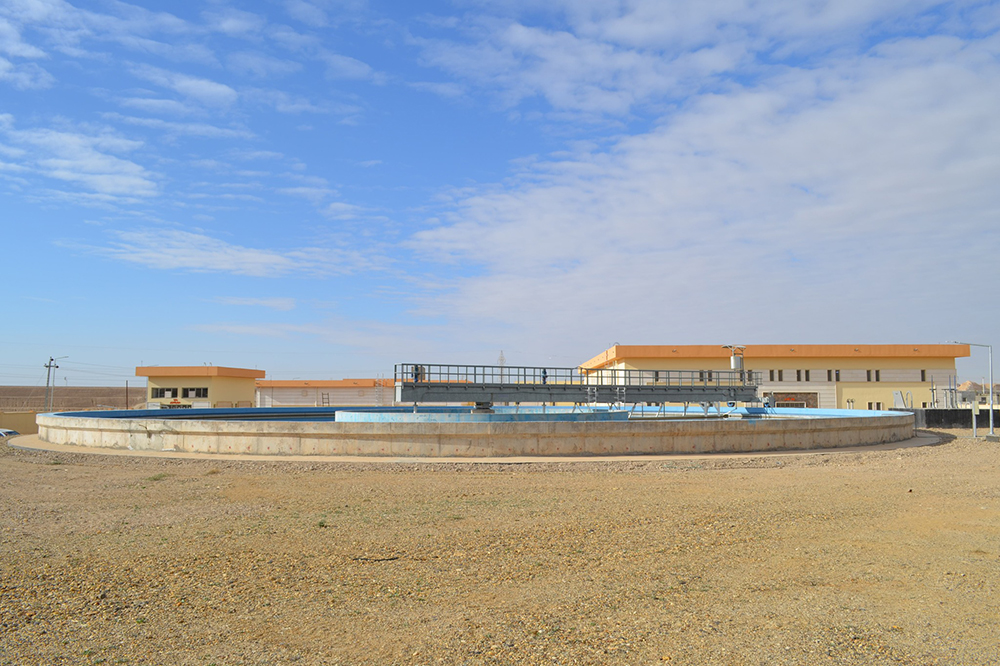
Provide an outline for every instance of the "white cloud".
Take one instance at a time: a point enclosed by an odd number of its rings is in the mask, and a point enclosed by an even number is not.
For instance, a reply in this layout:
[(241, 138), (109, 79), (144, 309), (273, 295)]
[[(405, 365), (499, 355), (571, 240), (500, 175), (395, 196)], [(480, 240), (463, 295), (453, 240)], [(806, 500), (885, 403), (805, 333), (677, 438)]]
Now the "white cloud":
[(10, 83), (16, 88), (21, 90), (50, 88), (56, 80), (45, 70), (34, 63), (15, 64), (0, 56), (0, 81), (5, 81)]
[(413, 82), (407, 85), (415, 89), (432, 93), (447, 98), (456, 98), (464, 96), (466, 93), (465, 89), (459, 84), (452, 82)]
[(234, 150), (227, 153), (233, 158), (245, 161), (268, 160), (282, 160), (286, 157), (282, 153), (274, 151), (258, 150)]
[(76, 184), (99, 195), (107, 197), (150, 197), (158, 194), (159, 189), (154, 175), (138, 164), (121, 156), (140, 148), (142, 143), (109, 133), (88, 133), (49, 129), (18, 130), (13, 128), (12, 118), (8, 115), (0, 129), (19, 150), (20, 166), (26, 170), (46, 177)]
[(266, 78), (274, 76), (282, 76), (297, 72), (302, 69), (302, 64), (298, 62), (276, 58), (260, 53), (245, 51), (230, 53), (226, 58), (227, 65), (230, 70), (239, 74), (261, 78)]
[(345, 274), (361, 269), (373, 269), (376, 263), (359, 251), (315, 247), (287, 250), (261, 249), (232, 244), (205, 234), (179, 230), (144, 229), (115, 232), (117, 239), (105, 247), (86, 249), (123, 261), (163, 270), (177, 270), (207, 273), (225, 273), (258, 277), (276, 277), (295, 274), (322, 276)]
[(296, 299), (287, 297), (272, 297), (268, 298), (252, 297), (219, 297), (214, 301), (222, 304), (229, 305), (244, 306), (263, 307), (273, 309), (280, 311), (292, 311), (296, 306)]
[(321, 55), (321, 59), (327, 64), (327, 69), (328, 75), (334, 78), (355, 79), (366, 79), (372, 77), (374, 73), (373, 69), (367, 64), (352, 57), (326, 52)]
[(318, 335), (322, 332), (319, 326), (312, 325), (270, 324), (209, 324), (193, 325), (187, 328), (195, 331), (236, 336), (243, 338), (251, 336), (287, 339), (296, 334)]
[(304, 97), (292, 95), (286, 92), (278, 90), (254, 89), (247, 89), (242, 93), (245, 99), (251, 102), (257, 102), (270, 107), (281, 113), (325, 113), (332, 112), (344, 114), (357, 112), (357, 107), (338, 104), (331, 105), (326, 103), (316, 104)]
[(278, 192), (292, 196), (301, 197), (311, 201), (314, 205), (318, 205), (325, 199), (336, 194), (336, 191), (323, 187), (310, 187), (300, 186), (302, 187), (279, 188)]
[(340, 220), (347, 220), (356, 219), (363, 210), (360, 206), (349, 204), (342, 202), (335, 202), (328, 205), (323, 211), (325, 215), (331, 219)]
[(288, 26), (279, 25), (268, 28), (268, 36), (277, 43), (287, 49), (298, 52), (309, 52), (320, 47), (321, 42), (316, 36), (302, 33), (295, 30)]
[(34, 46), (23, 41), (19, 30), (7, 20), (0, 18), (0, 52), (12, 57), (29, 58), (42, 58), (46, 56), (45, 52)]
[[(535, 162), (507, 184), (455, 192), (457, 205), (446, 223), (415, 235), (412, 246), (428, 259), (451, 263), (462, 273), (442, 290), (432, 288), (420, 313), (472, 324), (502, 344), (504, 334), (523, 345), (588, 344), (599, 349), (626, 329), (637, 342), (664, 340), (774, 339), (770, 322), (781, 322), (783, 339), (822, 336), (816, 327), (834, 321), (839, 336), (868, 340), (875, 319), (883, 336), (906, 338), (915, 318), (914, 294), (927, 303), (950, 301), (950, 267), (994, 265), (1000, 230), (986, 212), (1000, 209), (1000, 120), (1000, 70), (995, 39), (963, 41), (952, 38), (900, 39), (866, 57), (846, 57), (806, 69), (785, 69), (754, 87), (699, 95), (647, 133), (621, 137), (606, 149), (583, 146), (577, 152)], [(871, 298), (873, 292), (900, 298)]]
[(314, 4), (303, 0), (285, 0), (285, 6), (286, 10), (291, 17), (312, 27), (325, 27), (329, 21), (325, 11), (321, 8)]
[(173, 90), (189, 98), (208, 106), (217, 107), (224, 107), (234, 104), (238, 98), (238, 93), (227, 85), (206, 79), (191, 76), (143, 64), (135, 64), (130, 69), (134, 75), (166, 88)]
[[(203, 31), (185, 21), (165, 12), (153, 12), (125, 2), (117, 2), (107, 6), (107, 14), (78, 8), (64, 1), (11, 0), (0, 5), (0, 16), (5, 16), (11, 24), (20, 27), (30, 26), (43, 35), (53, 51), (64, 53), (76, 58), (106, 57), (107, 54), (93, 53), (81, 44), (89, 42), (109, 42), (118, 44), (140, 53), (148, 53), (175, 60), (184, 60), (202, 63), (214, 61), (214, 53), (203, 45), (187, 41)], [(165, 41), (154, 39), (153, 35), (162, 36)]]
[(256, 14), (232, 8), (227, 8), (220, 11), (203, 12), (203, 17), (210, 29), (221, 32), (231, 36), (242, 36), (262, 31), (266, 25), (266, 19)]
[(733, 77), (751, 81), (770, 68), (764, 62), (800, 64), (805, 60), (860, 52), (888, 25), (905, 34), (907, 23), (923, 31), (963, 11), (957, 6), (930, 2), (836, 3), (805, 4), (788, 1), (762, 4), (748, 0), (730, 0), (719, 3), (690, 3), (640, 0), (618, 3), (561, 0), (540, 9), (536, 2), (483, 2), (489, 14), (469, 14), (465, 20), (441, 25), (453, 30), (453, 38), (414, 39), (422, 51), (424, 61), (497, 96), (502, 105), (512, 107), (539, 96), (557, 113), (625, 116), (641, 105), (659, 104), (730, 86)]
[(120, 98), (119, 102), (124, 106), (151, 113), (163, 113), (175, 115), (187, 115), (194, 113), (195, 109), (191, 106), (175, 100), (157, 98), (139, 97)]
[(241, 128), (226, 128), (204, 123), (178, 122), (152, 118), (142, 118), (114, 113), (107, 113), (102, 116), (107, 119), (129, 124), (163, 131), (169, 134), (207, 137), (214, 138), (251, 138), (255, 135), (248, 130)]

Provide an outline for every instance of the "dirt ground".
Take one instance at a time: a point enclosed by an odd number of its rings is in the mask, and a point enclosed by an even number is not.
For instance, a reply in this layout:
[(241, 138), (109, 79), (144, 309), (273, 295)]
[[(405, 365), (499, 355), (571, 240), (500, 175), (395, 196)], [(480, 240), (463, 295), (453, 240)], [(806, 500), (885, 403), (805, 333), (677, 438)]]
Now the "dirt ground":
[(388, 464), (166, 459), (24, 451), (0, 445), (0, 664), (731, 664), (1000, 664), (1000, 444), (975, 441), (954, 430), (938, 446), (861, 453), (616, 462), (479, 465)]

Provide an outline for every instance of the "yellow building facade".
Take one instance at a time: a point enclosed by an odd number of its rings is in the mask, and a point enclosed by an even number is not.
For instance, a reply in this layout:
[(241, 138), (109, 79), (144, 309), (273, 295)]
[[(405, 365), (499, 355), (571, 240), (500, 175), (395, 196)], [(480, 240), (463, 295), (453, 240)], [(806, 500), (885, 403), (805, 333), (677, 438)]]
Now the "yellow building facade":
[(215, 366), (150, 366), (136, 368), (136, 376), (147, 377), (147, 408), (152, 409), (255, 407), (256, 380), (266, 377), (263, 370)]
[[(778, 406), (853, 409), (889, 409), (901, 398), (906, 405), (915, 408), (945, 407), (957, 384), (955, 358), (970, 356), (969, 346), (959, 344), (895, 345), (748, 345), (741, 348), (743, 369), (756, 373), (759, 380), (759, 396), (768, 398), (771, 405)], [(580, 366), (587, 369), (624, 369), (710, 371), (731, 370), (733, 350), (722, 346), (704, 345), (657, 345), (641, 346), (615, 345)]]

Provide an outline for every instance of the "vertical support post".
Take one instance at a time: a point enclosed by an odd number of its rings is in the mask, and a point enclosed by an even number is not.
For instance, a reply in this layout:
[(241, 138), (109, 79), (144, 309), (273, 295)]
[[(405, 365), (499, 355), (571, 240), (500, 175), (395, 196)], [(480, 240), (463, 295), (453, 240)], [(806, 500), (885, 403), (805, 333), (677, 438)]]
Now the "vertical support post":
[(977, 425), (978, 403), (978, 399), (974, 394), (971, 408), (972, 412), (971, 416), (972, 418), (973, 438), (977, 438)]
[(995, 436), (994, 427), (994, 387), (993, 372), (992, 349), (992, 345), (988, 345), (989, 357), (989, 408), (990, 412), (989, 416), (990, 436)]

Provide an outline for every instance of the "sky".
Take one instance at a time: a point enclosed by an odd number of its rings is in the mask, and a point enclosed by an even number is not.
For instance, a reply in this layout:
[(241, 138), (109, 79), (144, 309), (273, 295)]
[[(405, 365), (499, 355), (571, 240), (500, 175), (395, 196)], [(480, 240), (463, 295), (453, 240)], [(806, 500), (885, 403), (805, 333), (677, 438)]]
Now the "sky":
[[(958, 340), (1000, 345), (1000, 311), (994, 299), (1000, 273), (1000, 2), (895, 1), (469, 0), (442, 1), (290, 0), (184, 3), (39, 0), (0, 1), (0, 384), (44, 385), (48, 357), (60, 357), (56, 385), (122, 385), (139, 365), (223, 365), (264, 369), (272, 380), (391, 376), (396, 362), (494, 364), (502, 352), (507, 365), (576, 366), (614, 344), (933, 343)], [(986, 351), (958, 364), (963, 380), (986, 376)]]

